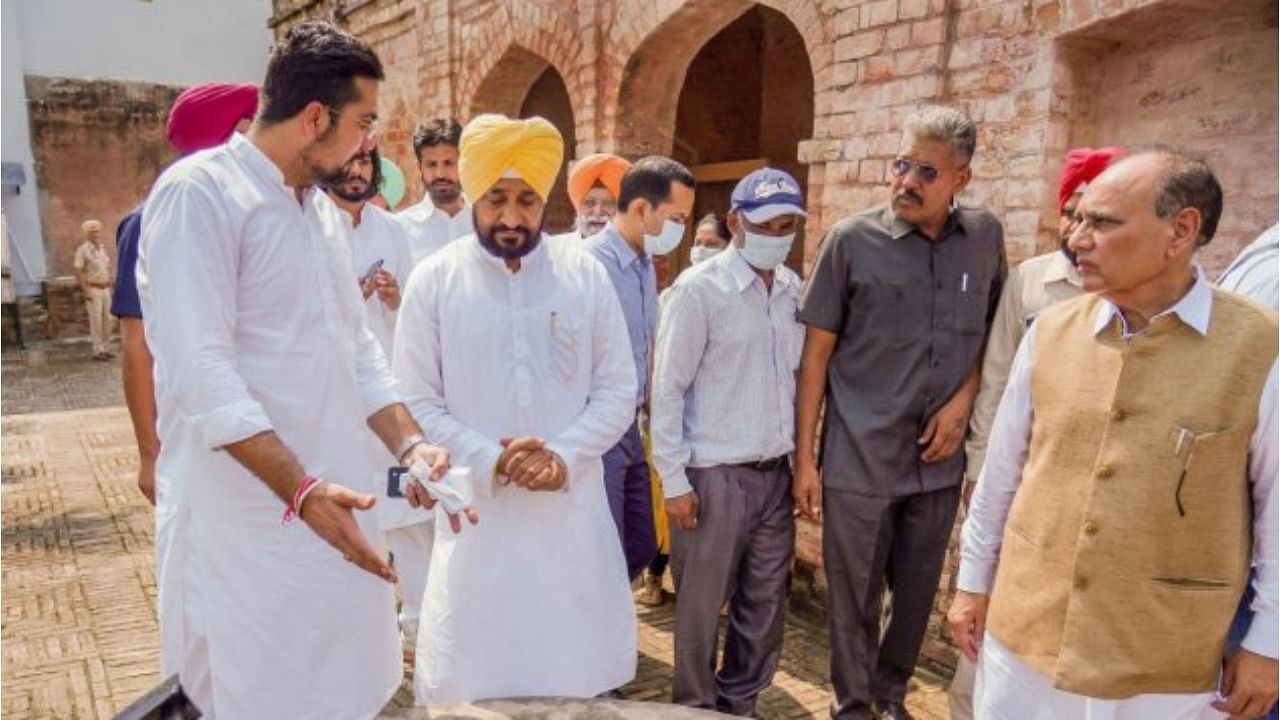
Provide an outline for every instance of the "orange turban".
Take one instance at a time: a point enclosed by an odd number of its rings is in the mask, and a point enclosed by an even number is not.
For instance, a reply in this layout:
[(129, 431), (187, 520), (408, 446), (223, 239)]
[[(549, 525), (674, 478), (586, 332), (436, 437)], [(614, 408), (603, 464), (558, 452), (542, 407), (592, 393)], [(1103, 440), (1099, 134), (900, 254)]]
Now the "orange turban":
[(630, 167), (630, 162), (616, 155), (605, 153), (586, 155), (574, 164), (568, 179), (568, 194), (575, 209), (579, 208), (588, 191), (597, 183), (603, 185), (616, 200), (620, 193), (621, 178)]

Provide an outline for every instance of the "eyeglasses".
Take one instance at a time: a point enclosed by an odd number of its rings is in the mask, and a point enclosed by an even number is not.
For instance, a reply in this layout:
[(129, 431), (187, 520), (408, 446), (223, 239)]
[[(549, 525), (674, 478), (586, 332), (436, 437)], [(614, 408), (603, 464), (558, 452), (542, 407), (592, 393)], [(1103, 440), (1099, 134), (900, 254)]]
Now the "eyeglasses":
[[(379, 126), (379, 119), (375, 116), (365, 116), (358, 121), (358, 125), (361, 131), (367, 135), (370, 135), (376, 132)], [(326, 106), (333, 125), (339, 124), (341, 115), (341, 110), (330, 106)]]
[[(901, 178), (914, 170), (917, 178), (925, 184), (930, 184), (938, 178), (941, 172), (938, 168), (928, 164), (916, 162), (906, 158), (897, 158), (890, 162), (890, 170), (894, 177)], [(963, 167), (957, 169), (963, 170)]]

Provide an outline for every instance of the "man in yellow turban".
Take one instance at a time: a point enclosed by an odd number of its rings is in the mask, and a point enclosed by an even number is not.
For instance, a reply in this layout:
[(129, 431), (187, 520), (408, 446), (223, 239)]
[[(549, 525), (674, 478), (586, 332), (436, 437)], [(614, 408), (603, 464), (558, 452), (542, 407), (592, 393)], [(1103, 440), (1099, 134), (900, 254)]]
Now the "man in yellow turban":
[(568, 177), (568, 194), (577, 214), (575, 231), (563, 234), (568, 238), (588, 238), (601, 231), (616, 216), (622, 176), (632, 165), (624, 158), (608, 153), (598, 153), (586, 156), (574, 163)]
[(553, 126), (541, 119), (517, 120), (487, 114), (470, 122), (460, 139), (460, 182), (474, 214), (476, 237), (460, 237), (420, 262), (410, 276), (400, 306), (392, 370), (425, 435), (449, 448), (458, 467), (469, 467), (475, 484), (474, 506), (484, 517), (484, 532), (436, 535), (423, 603), (414, 687), (419, 704), (527, 696), (591, 697), (625, 684), (635, 675), (635, 621), (624, 558), (606, 496), (602, 455), (617, 443), (634, 419), (638, 383), (626, 321), (605, 268), (594, 257), (567, 243), (542, 241), (543, 211), (562, 159), (562, 139)]

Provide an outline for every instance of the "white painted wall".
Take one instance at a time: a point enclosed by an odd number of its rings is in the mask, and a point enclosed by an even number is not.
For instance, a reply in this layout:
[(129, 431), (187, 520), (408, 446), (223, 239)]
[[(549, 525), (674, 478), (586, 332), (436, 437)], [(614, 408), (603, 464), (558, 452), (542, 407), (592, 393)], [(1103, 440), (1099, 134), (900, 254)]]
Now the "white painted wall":
[(61, 77), (114, 79), (181, 86), (210, 81), (261, 82), (272, 37), (266, 23), (271, 13), (270, 0), (2, 0), (5, 5), (17, 4), (19, 32), (25, 74)]
[(0, 113), (0, 153), (4, 161), (21, 163), (28, 183), (16, 193), (6, 187), (0, 199), (9, 226), (12, 243), (10, 257), (16, 293), (24, 295), (39, 294), (39, 281), (46, 276), (47, 269), (41, 222), (34, 179), (33, 159), (29, 139), (29, 125), (23, 76), (23, 57), (18, 39), (17, 4), (11, 0), (0, 0)]

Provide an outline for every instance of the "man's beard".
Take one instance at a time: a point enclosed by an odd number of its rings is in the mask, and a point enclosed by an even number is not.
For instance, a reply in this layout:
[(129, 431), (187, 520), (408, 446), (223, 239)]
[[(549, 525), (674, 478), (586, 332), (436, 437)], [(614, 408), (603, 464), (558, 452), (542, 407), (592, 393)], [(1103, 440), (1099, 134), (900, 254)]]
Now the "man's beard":
[[(522, 258), (532, 252), (540, 244), (542, 232), (542, 226), (532, 233), (526, 226), (509, 227), (505, 226), (493, 226), (483, 232), (477, 224), (476, 235), (481, 245), (489, 254), (505, 260)], [(495, 237), (498, 232), (514, 232), (521, 233), (523, 239), (519, 244), (513, 247), (498, 242)]]
[(439, 206), (452, 204), (457, 201), (460, 194), (460, 188), (457, 182), (442, 180), (438, 180), (428, 185), (428, 192), (433, 204)]
[(589, 216), (581, 217), (578, 222), (578, 233), (584, 237), (589, 237), (603, 230), (604, 227), (608, 225), (610, 218), (602, 215), (600, 216)]
[[(344, 172), (342, 181), (335, 184), (325, 184), (326, 188), (334, 195), (347, 202), (365, 202), (377, 194), (377, 190), (371, 182), (361, 177), (349, 177)], [(359, 189), (353, 189), (353, 185), (357, 181), (362, 184), (354, 186)]]

